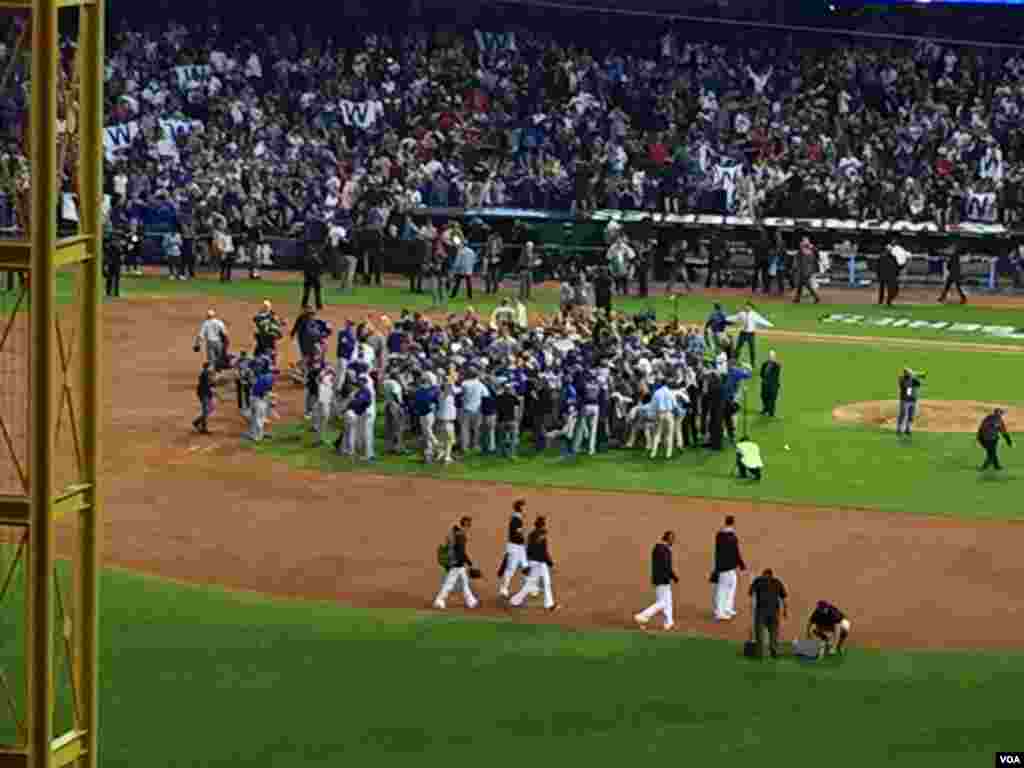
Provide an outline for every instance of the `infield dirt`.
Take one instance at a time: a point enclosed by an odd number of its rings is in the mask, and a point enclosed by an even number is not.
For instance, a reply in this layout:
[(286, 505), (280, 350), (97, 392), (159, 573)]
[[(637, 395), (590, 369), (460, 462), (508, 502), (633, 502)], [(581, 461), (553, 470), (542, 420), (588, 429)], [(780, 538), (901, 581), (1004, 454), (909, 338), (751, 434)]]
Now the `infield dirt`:
[[(196, 409), (195, 385), (201, 359), (190, 346), (210, 300), (199, 298), (121, 301), (104, 305), (104, 513), (102, 537), (105, 562), (176, 579), (294, 597), (324, 599), (371, 607), (428, 608), (441, 579), (434, 552), (455, 516), (468, 513), (476, 518), (469, 549), (486, 578), (475, 584), (483, 599), (481, 612), (534, 622), (552, 622), (573, 627), (623, 627), (654, 598), (649, 582), (649, 550), (665, 529), (676, 530), (677, 625), (684, 631), (739, 640), (749, 634), (749, 574), (772, 566), (792, 592), (791, 614), (783, 636), (796, 636), (816, 599), (832, 600), (851, 615), (857, 644), (902, 647), (1017, 647), (1024, 632), (1024, 525), (888, 515), (863, 510), (722, 502), (641, 494), (588, 493), (354, 473), (331, 475), (298, 471), (242, 447), (243, 424), (228, 387), (211, 423), (211, 437), (189, 431)], [(510, 504), (519, 497), (528, 499), (528, 516), (544, 512), (551, 521), (555, 595), (563, 610), (551, 615), (535, 607), (511, 614), (496, 601), (496, 576)], [(739, 583), (740, 616), (729, 625), (710, 621), (712, 538), (726, 513), (734, 514), (749, 570)], [(255, 305), (219, 299), (216, 306), (238, 341), (248, 342)], [(285, 420), (301, 419), (301, 388), (282, 382), (280, 413)], [(368, 307), (329, 307), (323, 315), (334, 322), (374, 311)], [(464, 611), (453, 597), (448, 610)]]

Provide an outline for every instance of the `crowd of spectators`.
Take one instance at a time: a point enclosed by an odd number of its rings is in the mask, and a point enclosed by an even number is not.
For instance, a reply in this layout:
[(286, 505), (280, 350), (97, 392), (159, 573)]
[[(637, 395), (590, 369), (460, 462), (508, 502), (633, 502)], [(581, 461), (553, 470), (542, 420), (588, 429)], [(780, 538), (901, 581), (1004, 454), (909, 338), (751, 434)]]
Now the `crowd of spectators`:
[[(241, 31), (167, 23), (156, 31), (121, 27), (112, 36), (107, 64), (106, 121), (116, 139), (108, 145), (106, 182), (113, 226), (205, 228), (217, 214), (230, 229), (289, 233), (310, 217), (330, 218), (345, 229), (386, 226), (391, 217), (418, 206), (523, 207), (585, 211), (597, 208), (957, 221), (973, 194), (988, 207), (972, 216), (1018, 222), (1024, 172), (1024, 52), (851, 41), (793, 48), (791, 39), (766, 35), (760, 46), (715, 44), (688, 39), (653, 24), (642, 55), (579, 46), (567, 28), (546, 32), (518, 28), (457, 35), (414, 32), (400, 38), (368, 33), (359, 47), (301, 38), (290, 29)], [(27, 61), (17, 58), (17, 25), (11, 25), (0, 48), (2, 133), (0, 189), (8, 225), (28, 184), (25, 156)], [(162, 202), (175, 216), (151, 221), (144, 216)], [(74, 193), (74, 173), (67, 172), (64, 191)], [(68, 46), (62, 60), (69, 69), (74, 49)]]

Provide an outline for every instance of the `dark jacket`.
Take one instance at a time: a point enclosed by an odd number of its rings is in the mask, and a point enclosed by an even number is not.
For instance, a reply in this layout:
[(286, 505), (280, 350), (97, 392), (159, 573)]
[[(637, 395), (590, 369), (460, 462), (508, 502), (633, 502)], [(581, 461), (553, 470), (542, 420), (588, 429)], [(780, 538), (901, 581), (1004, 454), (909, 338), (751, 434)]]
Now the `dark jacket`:
[(1000, 434), (1004, 437), (1008, 445), (1012, 445), (1012, 441), (1006, 429), (1005, 424), (1001, 416), (995, 414), (991, 414), (984, 418), (979, 427), (977, 438), (981, 443), (993, 443), (997, 442)]
[(554, 566), (549, 553), (547, 539), (547, 531), (544, 529), (535, 529), (530, 532), (527, 538), (527, 559), (532, 562), (545, 563), (549, 566)]
[(900, 377), (898, 382), (900, 402), (916, 402), (918, 397), (918, 391), (921, 385), (921, 380), (909, 374), (905, 374)]
[(761, 366), (760, 376), (763, 390), (776, 391), (780, 388), (781, 366), (777, 361), (772, 360), (768, 360)]
[(467, 538), (465, 530), (458, 525), (454, 525), (449, 535), (449, 569), (472, 566), (472, 562), (469, 557), (467, 551)]
[(524, 525), (522, 516), (515, 512), (510, 519), (508, 537), (508, 543), (520, 545), (525, 544), (525, 538), (523, 532)]
[(678, 582), (678, 578), (674, 572), (672, 565), (672, 556), (671, 547), (664, 542), (658, 542), (655, 546), (652, 552), (652, 582), (654, 586), (659, 586), (668, 585), (674, 582)]
[(736, 533), (730, 528), (725, 528), (716, 533), (715, 544), (715, 572), (719, 573), (736, 569), (745, 570), (746, 566), (740, 554)]

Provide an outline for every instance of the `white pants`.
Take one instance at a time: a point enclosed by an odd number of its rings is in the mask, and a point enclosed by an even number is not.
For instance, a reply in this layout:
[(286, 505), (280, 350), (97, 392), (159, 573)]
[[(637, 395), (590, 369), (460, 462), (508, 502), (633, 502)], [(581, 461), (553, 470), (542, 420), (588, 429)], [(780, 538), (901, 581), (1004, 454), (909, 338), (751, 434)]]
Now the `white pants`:
[(434, 606), (438, 608), (446, 608), (446, 601), (449, 596), (457, 587), (461, 579), (462, 590), (466, 608), (477, 608), (478, 600), (471, 590), (468, 572), (466, 567), (448, 569), (446, 573), (440, 591), (434, 600)]
[(322, 433), (327, 429), (330, 418), (332, 403), (330, 400), (326, 402), (318, 399), (315, 404), (313, 412), (312, 425), (313, 430), (320, 435), (320, 440), (324, 439)]
[(586, 429), (588, 445), (587, 446), (589, 455), (594, 455), (596, 452), (596, 444), (599, 422), (600, 411), (598, 405), (594, 404), (585, 404), (582, 409), (581, 420), (581, 424), (577, 424), (573, 437), (574, 443), (573, 447), (574, 451), (579, 452), (582, 446), (583, 440), (583, 430)]
[(673, 435), (675, 448), (682, 452), (685, 446), (683, 426), (686, 416), (673, 416), (674, 420), (674, 433)]
[(365, 460), (371, 460), (375, 458), (374, 449), (374, 439), (375, 413), (374, 407), (372, 404), (362, 415), (358, 416), (357, 433), (358, 451), (363, 454)]
[(343, 437), (341, 447), (341, 451), (342, 455), (353, 455), (355, 451), (359, 417), (354, 412), (349, 410), (344, 413), (343, 418)]
[(715, 599), (714, 614), (715, 618), (720, 620), (735, 617), (735, 598), (737, 586), (737, 570), (730, 570), (719, 573)]
[(671, 411), (658, 412), (657, 419), (657, 425), (653, 440), (649, 446), (650, 450), (650, 457), (655, 459), (660, 444), (664, 442), (666, 449), (666, 458), (672, 458), (674, 435), (674, 418)]
[(264, 438), (265, 430), (265, 424), (269, 407), (268, 401), (264, 398), (252, 398), (251, 405), (250, 430), (250, 437), (255, 441), (260, 441)]
[(655, 603), (640, 613), (637, 617), (641, 621), (646, 622), (659, 613), (663, 613), (665, 618), (665, 625), (668, 629), (674, 625), (673, 608), (673, 602), (671, 585), (659, 585), (655, 587)]
[(420, 421), (421, 431), (424, 442), (424, 457), (427, 461), (431, 461), (434, 457), (437, 447), (437, 440), (434, 433), (435, 414), (429, 413), (420, 417)]
[(441, 447), (444, 461), (452, 461), (452, 454), (456, 441), (455, 421), (442, 420), (438, 422), (439, 440)]
[(514, 606), (521, 606), (529, 596), (537, 594), (542, 588), (544, 596), (544, 608), (551, 608), (555, 606), (551, 581), (550, 570), (548, 564), (528, 560), (529, 574), (521, 590), (510, 599), (510, 604)]
[(505, 550), (506, 559), (505, 568), (503, 572), (499, 592), (502, 597), (508, 597), (511, 582), (517, 571), (521, 569), (526, 568), (527, 564), (525, 545), (509, 543), (506, 543)]

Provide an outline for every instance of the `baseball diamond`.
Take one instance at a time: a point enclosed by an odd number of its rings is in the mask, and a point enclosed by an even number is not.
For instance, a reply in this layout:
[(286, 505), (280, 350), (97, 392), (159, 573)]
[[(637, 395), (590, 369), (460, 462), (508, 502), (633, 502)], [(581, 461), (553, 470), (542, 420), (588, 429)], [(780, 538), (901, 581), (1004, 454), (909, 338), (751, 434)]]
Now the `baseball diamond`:
[(234, 0), (118, 8), (69, 0), (8, 0), (0, 10), (0, 612), (14, 617), (0, 631), (0, 765), (254, 766), (564, 763), (609, 767), (649, 756), (711, 766), (725, 758), (789, 767), (811, 753), (836, 766), (978, 764), (1018, 747), (1024, 667), (1024, 463), (1017, 443), (1024, 424), (1024, 20), (997, 7), (890, 10), (730, 0), (710, 11), (683, 0), (666, 16), (651, 2), (596, 8), (540, 0), (443, 8), (438, 1), (242, 6)]

